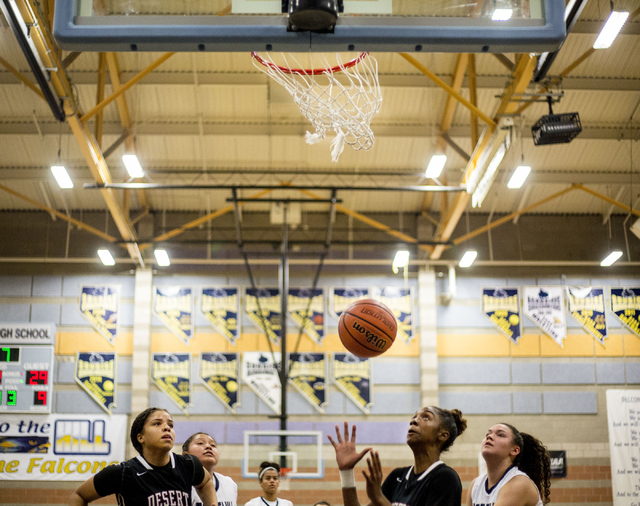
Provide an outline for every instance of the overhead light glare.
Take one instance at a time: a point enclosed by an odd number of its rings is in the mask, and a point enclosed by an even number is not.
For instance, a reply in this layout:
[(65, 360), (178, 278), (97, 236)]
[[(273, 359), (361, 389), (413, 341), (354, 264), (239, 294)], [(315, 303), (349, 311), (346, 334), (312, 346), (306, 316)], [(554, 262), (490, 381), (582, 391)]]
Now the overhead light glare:
[(410, 252), (405, 250), (399, 250), (396, 254), (392, 266), (393, 272), (397, 274), (399, 269), (400, 268), (404, 268), (408, 266), (410, 256)]
[(122, 158), (125, 167), (131, 178), (143, 178), (144, 174), (143, 170), (137, 157), (135, 154), (125, 154)]
[(111, 266), (115, 265), (115, 261), (112, 255), (109, 250), (104, 249), (100, 249), (99, 251), (98, 249), (98, 255), (105, 266)]
[(504, 142), (503, 142), (498, 149), (488, 166), (483, 176), (472, 195), (472, 205), (474, 207), (480, 207), (494, 179), (497, 169), (505, 155), (507, 148)]
[(622, 256), (622, 252), (620, 251), (613, 251), (602, 261), (600, 265), (605, 267), (610, 266), (614, 263)]
[(508, 189), (517, 189), (521, 188), (528, 176), (531, 170), (531, 166), (521, 166), (523, 165), (517, 167), (509, 181), (507, 185)]
[(69, 189), (74, 187), (73, 183), (65, 167), (63, 166), (52, 166), (51, 170), (56, 181), (60, 188)]
[(157, 249), (153, 252), (156, 258), (157, 264), (162, 267), (164, 267), (169, 266), (171, 262), (170, 261), (169, 256), (166, 250), (162, 249)]
[(473, 250), (467, 250), (461, 259), (459, 263), (459, 267), (463, 268), (467, 268), (471, 266), (475, 260), (477, 256), (477, 251)]
[(596, 40), (593, 46), (594, 49), (605, 49), (611, 46), (629, 16), (629, 12), (612, 11), (602, 30)]
[(443, 169), (447, 159), (447, 156), (443, 154), (433, 155), (430, 161), (426, 170), (425, 175), (428, 178), (435, 178), (439, 177)]
[(512, 9), (495, 9), (492, 16), (492, 20), (497, 21), (506, 21), (510, 19), (512, 15), (513, 11)]

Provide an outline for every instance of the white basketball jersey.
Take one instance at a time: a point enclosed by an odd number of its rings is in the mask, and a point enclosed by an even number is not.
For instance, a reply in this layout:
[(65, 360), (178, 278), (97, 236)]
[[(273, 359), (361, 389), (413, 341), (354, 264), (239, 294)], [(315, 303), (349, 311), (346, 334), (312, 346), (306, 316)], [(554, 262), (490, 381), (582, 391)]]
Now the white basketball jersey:
[[(488, 487), (488, 477), (486, 473), (480, 476), (475, 480), (472, 491), (471, 498), (473, 506), (494, 506), (501, 488), (513, 478), (516, 476), (525, 476), (530, 479), (526, 474), (514, 466), (507, 470), (498, 483), (489, 490)], [(536, 506), (544, 506), (538, 490), (538, 501)]]
[(266, 500), (262, 497), (256, 497), (247, 502), (244, 506), (293, 506), (293, 503), (290, 501), (285, 499), (277, 498), (277, 500), (272, 502)]
[[(220, 474), (214, 471), (213, 475), (213, 479), (219, 506), (237, 506), (237, 484), (229, 477)], [(195, 488), (192, 488), (192, 506), (202, 506), (202, 502)]]

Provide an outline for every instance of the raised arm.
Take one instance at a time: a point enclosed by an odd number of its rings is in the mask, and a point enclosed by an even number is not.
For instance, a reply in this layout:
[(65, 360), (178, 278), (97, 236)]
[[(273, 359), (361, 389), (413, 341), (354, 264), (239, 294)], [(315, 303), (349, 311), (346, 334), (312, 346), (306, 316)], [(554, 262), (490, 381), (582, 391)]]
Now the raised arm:
[(204, 471), (205, 475), (201, 484), (195, 487), (197, 491), (198, 495), (202, 501), (204, 506), (218, 506), (216, 491), (213, 482), (211, 474), (206, 468)]
[(471, 483), (467, 491), (466, 502), (466, 506), (472, 506), (472, 492), (475, 481), (475, 478)]
[(92, 476), (76, 489), (71, 495), (69, 499), (69, 506), (85, 506), (89, 503), (98, 499), (102, 497), (97, 492), (94, 485), (94, 477)]
[(371, 452), (369, 457), (367, 458), (368, 472), (363, 470), (363, 474), (366, 480), (366, 490), (372, 506), (391, 506), (390, 502), (385, 496), (382, 491), (383, 476), (381, 463), (378, 452)]

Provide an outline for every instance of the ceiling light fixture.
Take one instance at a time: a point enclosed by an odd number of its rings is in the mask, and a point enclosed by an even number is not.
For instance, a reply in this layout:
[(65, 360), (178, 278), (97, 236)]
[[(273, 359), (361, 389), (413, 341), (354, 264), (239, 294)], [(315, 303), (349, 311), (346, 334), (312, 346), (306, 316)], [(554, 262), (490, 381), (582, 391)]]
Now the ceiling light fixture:
[(393, 272), (397, 275), (399, 268), (405, 268), (409, 265), (410, 252), (406, 250), (398, 250), (393, 261), (392, 268)]
[(610, 266), (614, 263), (622, 256), (622, 252), (620, 251), (612, 251), (600, 264), (600, 265), (606, 267)]
[(73, 183), (65, 167), (61, 165), (55, 165), (51, 166), (51, 170), (54, 177), (59, 187), (65, 189), (69, 189), (74, 187)]
[(158, 266), (165, 267), (169, 266), (171, 264), (169, 256), (166, 250), (162, 249), (156, 249), (154, 252)]
[(517, 189), (521, 188), (528, 176), (531, 170), (530, 166), (519, 165), (515, 170), (507, 185), (508, 189)]
[(593, 49), (605, 49), (610, 47), (616, 38), (629, 16), (629, 12), (612, 11), (600, 33), (593, 45)]
[(431, 159), (425, 172), (425, 177), (433, 179), (438, 178), (442, 172), (442, 171), (447, 160), (447, 156), (443, 154), (436, 154), (438, 155), (433, 155)]
[(105, 266), (111, 266), (115, 265), (115, 261), (110, 251), (105, 249), (101, 249), (97, 252), (102, 262)]
[(140, 163), (136, 155), (134, 154), (125, 154), (122, 158), (123, 162), (128, 173), (131, 178), (140, 178), (144, 177), (144, 173)]
[(459, 267), (463, 268), (467, 268), (471, 266), (475, 260), (477, 256), (477, 251), (473, 250), (467, 250), (461, 259), (459, 263)]

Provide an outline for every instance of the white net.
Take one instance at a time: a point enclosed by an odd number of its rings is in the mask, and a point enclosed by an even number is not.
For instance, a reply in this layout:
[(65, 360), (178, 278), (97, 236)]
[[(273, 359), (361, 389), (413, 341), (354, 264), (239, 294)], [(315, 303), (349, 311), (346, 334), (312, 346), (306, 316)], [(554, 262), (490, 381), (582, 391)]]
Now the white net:
[(378, 78), (378, 70), (377, 61), (367, 53), (363, 53), (354, 60), (344, 63), (340, 54), (336, 54), (337, 64), (330, 64), (324, 54), (320, 53), (316, 56), (322, 70), (313, 72), (304, 68), (293, 54), (280, 54), (284, 64), (276, 65), (269, 55), (263, 57), (254, 53), (254, 65), (284, 87), (290, 93), (301, 112), (311, 123), (315, 129), (315, 133), (306, 132), (306, 143), (314, 144), (324, 139), (328, 131), (333, 130), (336, 135), (331, 144), (332, 160), (336, 163), (346, 144), (357, 150), (370, 150), (374, 143), (374, 134), (370, 127), (371, 121), (380, 108), (382, 99)]

